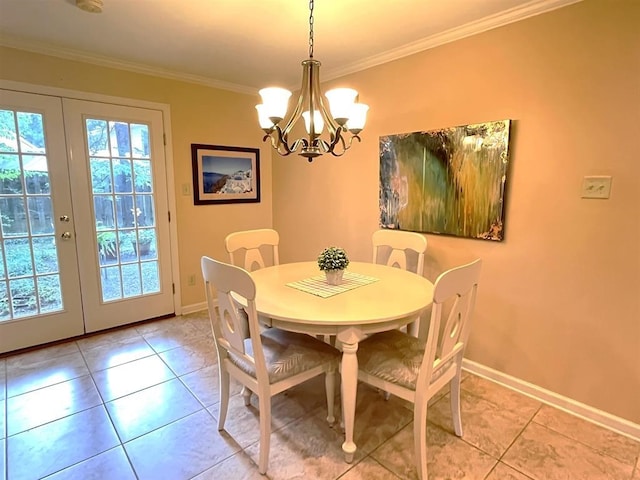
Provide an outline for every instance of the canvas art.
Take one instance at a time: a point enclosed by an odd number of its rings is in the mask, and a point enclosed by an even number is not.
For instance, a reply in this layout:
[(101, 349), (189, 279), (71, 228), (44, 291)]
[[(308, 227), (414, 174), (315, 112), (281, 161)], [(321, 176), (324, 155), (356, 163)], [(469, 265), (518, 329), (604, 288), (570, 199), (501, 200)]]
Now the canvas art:
[(381, 227), (386, 228), (499, 241), (503, 240), (504, 226), (504, 200), (509, 160), (509, 143), (510, 119), (491, 122), (380, 137), (380, 178), (379, 195)]

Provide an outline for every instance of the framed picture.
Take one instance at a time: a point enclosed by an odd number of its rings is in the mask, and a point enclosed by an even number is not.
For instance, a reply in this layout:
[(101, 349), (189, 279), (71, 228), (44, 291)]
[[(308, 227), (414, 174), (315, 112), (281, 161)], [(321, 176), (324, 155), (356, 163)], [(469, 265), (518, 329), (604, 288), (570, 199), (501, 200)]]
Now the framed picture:
[(191, 144), (193, 179), (194, 205), (238, 203), (256, 203), (260, 201), (259, 154), (259, 149), (229, 146), (198, 144)]
[(405, 230), (495, 241), (502, 241), (504, 237), (504, 221), (505, 189), (508, 176), (510, 119), (483, 123), (444, 128), (436, 130), (384, 136), (380, 138), (380, 182), (379, 187), (380, 225), (384, 228)]

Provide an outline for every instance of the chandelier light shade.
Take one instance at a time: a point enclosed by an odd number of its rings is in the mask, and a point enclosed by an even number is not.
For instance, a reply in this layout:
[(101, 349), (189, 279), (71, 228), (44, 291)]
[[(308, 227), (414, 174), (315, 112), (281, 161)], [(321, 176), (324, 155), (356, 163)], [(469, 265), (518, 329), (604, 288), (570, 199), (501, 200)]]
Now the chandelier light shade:
[[(358, 92), (350, 88), (336, 88), (325, 93), (329, 104), (328, 110), (320, 89), (319, 62), (313, 58), (313, 43), (314, 39), (313, 24), (314, 0), (309, 3), (310, 14), (309, 19), (309, 59), (302, 61), (303, 73), (301, 90), (295, 106), (287, 117), (291, 92), (285, 89), (277, 87), (264, 88), (259, 91), (263, 103), (256, 105), (260, 127), (265, 131), (264, 141), (270, 140), (273, 148), (283, 157), (296, 152), (310, 161), (326, 152), (336, 156), (342, 156), (351, 146), (354, 139), (360, 140), (359, 135), (365, 125), (368, 106), (358, 102)], [(294, 140), (290, 139), (291, 131), (302, 117), (304, 121), (306, 136)]]

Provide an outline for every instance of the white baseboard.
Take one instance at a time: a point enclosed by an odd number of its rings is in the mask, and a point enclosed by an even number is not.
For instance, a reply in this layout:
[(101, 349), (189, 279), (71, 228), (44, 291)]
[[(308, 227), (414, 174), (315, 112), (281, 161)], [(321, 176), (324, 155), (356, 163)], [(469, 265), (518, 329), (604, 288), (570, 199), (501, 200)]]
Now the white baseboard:
[(576, 416), (640, 442), (640, 425), (616, 416), (548, 390), (477, 363), (465, 358), (463, 362), (463, 369), (469, 372), (499, 384), (505, 387)]
[(197, 311), (207, 310), (207, 303), (205, 302), (195, 304), (182, 306), (182, 314), (185, 315), (192, 313), (199, 312)]

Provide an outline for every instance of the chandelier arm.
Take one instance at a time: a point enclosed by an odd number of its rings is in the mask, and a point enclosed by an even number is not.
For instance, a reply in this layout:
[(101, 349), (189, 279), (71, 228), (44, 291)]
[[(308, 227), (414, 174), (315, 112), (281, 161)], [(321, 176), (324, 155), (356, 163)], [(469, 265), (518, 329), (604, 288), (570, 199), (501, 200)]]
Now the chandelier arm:
[(342, 146), (342, 152), (346, 151), (349, 147), (346, 145), (344, 135), (343, 137), (343, 132), (345, 132), (344, 128), (338, 125), (335, 135), (331, 137), (330, 152), (333, 153), (336, 146), (340, 143)]
[[(337, 157), (343, 156), (345, 152), (351, 148), (354, 139), (357, 139), (360, 143), (361, 141), (360, 137), (356, 133), (349, 138), (347, 143), (344, 136), (340, 135), (339, 139), (337, 138), (335, 142), (333, 142), (328, 151), (330, 153), (334, 156)], [(339, 143), (342, 145), (342, 149), (338, 151), (335, 150), (335, 146)], [(345, 131), (344, 129), (341, 131)]]
[(288, 143), (287, 138), (283, 135), (283, 131), (281, 130), (279, 126), (276, 126), (274, 131), (277, 133), (277, 141), (278, 151), (281, 151), (281, 148), (283, 148), (287, 155), (291, 153), (292, 153), (292, 151)]
[(308, 61), (302, 61), (303, 71), (303, 75), (301, 89), (296, 106), (289, 119), (286, 123), (283, 132), (284, 138), (288, 138), (290, 132), (295, 124), (301, 117), (304, 107), (305, 92), (309, 90), (309, 71), (312, 67), (312, 63)]
[(315, 140), (320, 136), (320, 132), (318, 132), (318, 125), (316, 125), (316, 118), (315, 114), (316, 110), (319, 110), (318, 105), (318, 99), (321, 100), (320, 90), (315, 87), (318, 83), (320, 63), (314, 61), (310, 63), (308, 82), (307, 101), (307, 110), (309, 113), (309, 127), (307, 132), (310, 144), (316, 144)]
[(330, 114), (322, 95), (320, 87), (319, 72), (320, 63), (318, 62), (315, 66), (312, 78), (311, 91), (315, 93), (315, 101), (317, 108), (319, 111), (329, 132), (332, 143), (339, 126)]
[(279, 126), (275, 126), (272, 130), (263, 137), (263, 142), (269, 138), (271, 145), (279, 154), (283, 156), (287, 156), (293, 153), (294, 149), (290, 148), (286, 140), (283, 136), (282, 131)]
[(330, 151), (330, 147), (329, 143), (324, 140), (325, 139), (318, 138), (315, 144), (315, 145), (318, 149), (324, 153), (329, 153)]
[(292, 153), (297, 152), (302, 146), (302, 150), (307, 149), (309, 144), (307, 140), (308, 139), (302, 138), (295, 140), (294, 142), (290, 149)]

